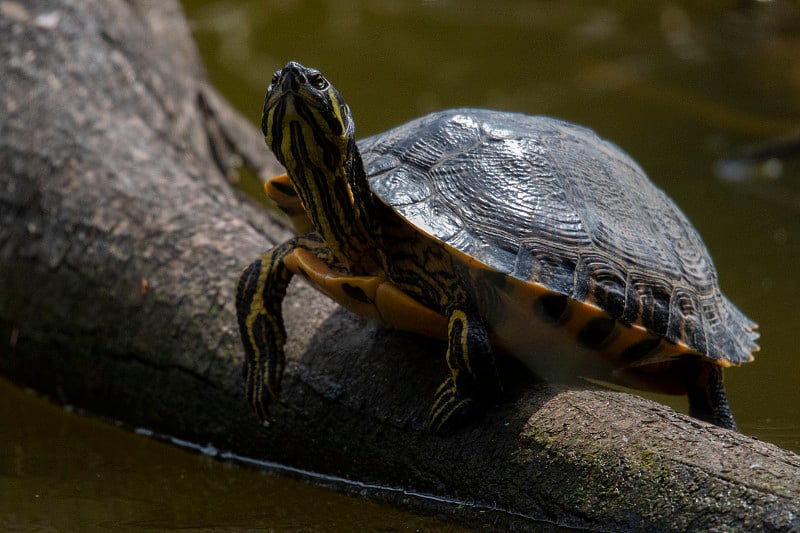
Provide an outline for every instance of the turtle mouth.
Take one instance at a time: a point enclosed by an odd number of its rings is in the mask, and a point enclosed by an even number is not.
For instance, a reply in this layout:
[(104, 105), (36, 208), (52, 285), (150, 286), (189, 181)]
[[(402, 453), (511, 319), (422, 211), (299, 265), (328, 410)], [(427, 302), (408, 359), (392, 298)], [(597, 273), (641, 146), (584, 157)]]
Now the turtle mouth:
[(285, 69), (279, 81), (279, 85), (276, 89), (283, 93), (295, 93), (299, 92), (301, 85), (306, 81), (302, 73), (290, 72), (286, 73)]
[(290, 61), (281, 69), (275, 72), (266, 93), (264, 111), (274, 108), (281, 100), (290, 96), (294, 96), (310, 106), (323, 109), (330, 100), (329, 95), (332, 88), (330, 84), (321, 74), (318, 70), (306, 67), (294, 61)]
[[(289, 62), (284, 68), (280, 70), (278, 80), (276, 85), (282, 93), (298, 93), (302, 86), (306, 85), (313, 71), (295, 62)], [(320, 73), (316, 72), (317, 76)]]

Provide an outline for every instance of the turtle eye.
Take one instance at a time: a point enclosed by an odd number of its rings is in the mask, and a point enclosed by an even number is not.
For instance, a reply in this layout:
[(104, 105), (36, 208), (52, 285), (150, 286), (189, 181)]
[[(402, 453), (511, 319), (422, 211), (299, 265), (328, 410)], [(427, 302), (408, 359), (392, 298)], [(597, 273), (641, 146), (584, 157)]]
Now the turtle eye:
[(321, 90), (325, 89), (327, 85), (327, 81), (325, 79), (320, 73), (314, 73), (309, 75), (308, 79), (310, 84), (316, 89)]

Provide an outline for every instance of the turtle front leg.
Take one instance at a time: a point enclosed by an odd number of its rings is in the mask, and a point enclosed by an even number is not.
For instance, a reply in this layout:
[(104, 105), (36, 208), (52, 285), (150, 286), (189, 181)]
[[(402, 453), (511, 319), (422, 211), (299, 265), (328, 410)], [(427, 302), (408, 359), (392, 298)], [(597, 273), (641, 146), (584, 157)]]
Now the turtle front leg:
[(476, 312), (457, 309), (450, 314), (448, 329), (448, 349), (446, 357), (451, 374), (436, 391), (434, 402), (430, 412), (430, 429), (435, 433), (463, 424), (476, 411), (486, 406), (497, 399), (502, 391), (487, 332), (480, 317)]
[(723, 381), (723, 370), (720, 366), (713, 363), (697, 362), (698, 370), (694, 378), (694, 382), (690, 382), (688, 394), (689, 402), (689, 412), (691, 416), (714, 424), (723, 428), (738, 431), (727, 397)]
[(296, 237), (265, 252), (245, 269), (239, 277), (236, 292), (236, 306), (238, 322), (245, 353), (243, 372), (247, 400), (260, 420), (267, 420), (267, 406), (278, 396), (284, 367), (284, 347), (286, 336), (282, 314), (282, 303), (294, 272), (287, 265), (287, 261), (297, 250), (307, 250), (324, 260), (329, 259), (330, 253), (322, 240), (312, 233), (307, 235)]
[(238, 280), (236, 295), (236, 306), (239, 328), (245, 352), (243, 371), (247, 401), (262, 422), (267, 418), (267, 406), (278, 396), (284, 365), (284, 344), (286, 339), (281, 306), (289, 283), (293, 274), (284, 264), (287, 256), (297, 248), (297, 239), (292, 239), (269, 250), (244, 269)]

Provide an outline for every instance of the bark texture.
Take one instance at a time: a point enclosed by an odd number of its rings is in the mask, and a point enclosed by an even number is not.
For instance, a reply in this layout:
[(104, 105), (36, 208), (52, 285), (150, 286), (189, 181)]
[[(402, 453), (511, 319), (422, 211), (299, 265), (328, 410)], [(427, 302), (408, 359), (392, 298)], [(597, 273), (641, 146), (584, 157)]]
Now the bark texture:
[[(379, 328), (340, 309), (301, 284), (293, 284), (284, 307), (290, 339), (282, 398), (268, 427), (259, 426), (244, 403), (240, 374), (242, 351), (235, 326), (232, 290), (241, 267), (288, 233), (266, 213), (240, 198), (228, 184), (234, 160), (262, 175), (277, 171), (257, 132), (208, 87), (180, 10), (174, 2), (103, 0), (0, 0), (0, 251), (0, 373), (57, 399), (102, 415), (232, 453), (403, 491), (369, 489), (373, 497), (433, 509), (474, 525), (520, 529), (536, 527), (530, 519), (598, 530), (800, 530), (800, 457), (786, 450), (695, 421), (651, 401), (622, 393), (537, 383), (513, 366), (501, 370), (507, 385), (506, 401), (479, 422), (449, 437), (432, 437), (423, 429), (433, 392), (446, 371), (441, 343)], [(432, 495), (442, 500), (413, 497), (411, 493)], [(444, 498), (468, 503), (452, 506)]]

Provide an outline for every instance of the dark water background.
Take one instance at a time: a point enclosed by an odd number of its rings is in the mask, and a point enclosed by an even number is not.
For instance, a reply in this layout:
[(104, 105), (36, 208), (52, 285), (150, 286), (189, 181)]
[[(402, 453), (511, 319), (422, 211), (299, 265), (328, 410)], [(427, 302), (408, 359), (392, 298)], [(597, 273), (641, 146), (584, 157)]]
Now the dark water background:
[[(430, 111), (454, 106), (479, 106), (556, 116), (589, 126), (627, 150), (687, 213), (712, 251), (725, 293), (762, 326), (761, 350), (755, 362), (727, 372), (730, 401), (742, 431), (800, 453), (800, 359), (797, 348), (800, 251), (800, 157), (772, 161), (749, 172), (718, 172), (720, 158), (757, 144), (800, 133), (800, 9), (797, 2), (721, 2), (435, 1), (283, 0), (277, 1), (183, 0), (212, 80), (245, 115), (258, 122), (265, 87), (273, 71), (292, 59), (320, 68), (338, 87), (352, 107), (360, 136), (375, 133)], [(186, 530), (273, 531), (438, 530), (442, 524), (285, 479), (225, 464), (50, 405), (0, 380), (0, 531)], [(683, 398), (658, 398), (685, 410)]]
[(24, 391), (0, 378), (0, 532), (184, 531), (193, 532), (305, 531), (312, 532), (462, 530), (431, 518), (418, 516), (390, 507), (369, 502), (298, 481), (237, 466), (120, 428), (111, 423), (72, 413)]

